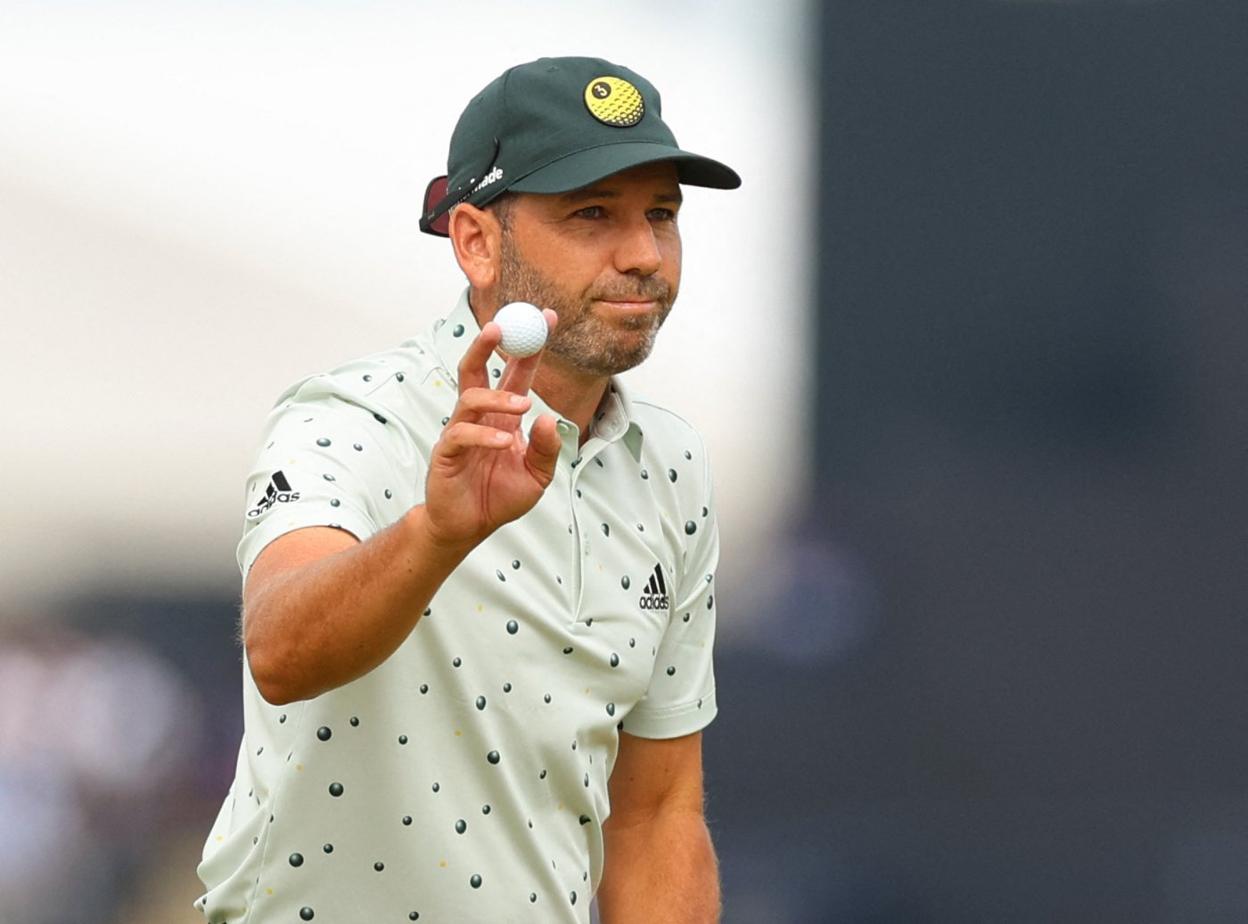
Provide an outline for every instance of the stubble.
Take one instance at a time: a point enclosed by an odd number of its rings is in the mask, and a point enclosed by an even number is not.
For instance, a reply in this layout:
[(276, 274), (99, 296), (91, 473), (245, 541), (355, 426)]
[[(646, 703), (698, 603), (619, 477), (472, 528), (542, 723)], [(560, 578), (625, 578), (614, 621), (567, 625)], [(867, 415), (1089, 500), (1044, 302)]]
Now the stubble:
[[(578, 371), (597, 376), (615, 375), (640, 364), (652, 351), (658, 331), (672, 308), (671, 288), (664, 279), (656, 276), (622, 276), (610, 285), (596, 284), (591, 290), (579, 295), (566, 294), (556, 284), (520, 256), (509, 233), (504, 232), (502, 242), (500, 284), (500, 305), (521, 300), (556, 311), (560, 320), (544, 349)], [(595, 311), (594, 299), (656, 301), (658, 308), (652, 313), (605, 318)]]

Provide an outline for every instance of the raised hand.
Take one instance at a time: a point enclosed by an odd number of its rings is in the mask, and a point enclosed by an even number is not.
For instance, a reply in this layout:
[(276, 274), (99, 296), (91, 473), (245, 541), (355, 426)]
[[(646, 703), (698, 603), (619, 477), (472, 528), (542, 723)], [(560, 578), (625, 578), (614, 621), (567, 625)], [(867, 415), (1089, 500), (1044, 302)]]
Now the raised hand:
[[(503, 524), (517, 518), (533, 507), (552, 480), (561, 444), (553, 417), (542, 415), (534, 422), (527, 440), (520, 427), (521, 417), (532, 406), (528, 393), (543, 353), (522, 359), (510, 359), (497, 389), (489, 387), (486, 362), (501, 340), (501, 328), (489, 321), (465, 352), (458, 368), (458, 402), (432, 453), (424, 496), (429, 533), (436, 542), (452, 547), (475, 545)], [(552, 332), (558, 318), (549, 308), (543, 312)]]

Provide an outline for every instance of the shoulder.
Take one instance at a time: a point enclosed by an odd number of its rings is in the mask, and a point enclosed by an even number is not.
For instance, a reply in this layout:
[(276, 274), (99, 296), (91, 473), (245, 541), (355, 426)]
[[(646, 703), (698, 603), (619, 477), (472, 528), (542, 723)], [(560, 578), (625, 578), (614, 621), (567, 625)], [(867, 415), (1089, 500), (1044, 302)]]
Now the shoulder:
[(289, 386), (276, 400), (275, 407), (291, 401), (302, 401), (333, 397), (366, 404), (386, 401), (391, 386), (404, 384), (411, 379), (420, 379), (437, 366), (428, 350), (417, 340), (409, 340), (394, 348), (351, 360), (329, 370), (308, 375)]
[(694, 425), (683, 416), (668, 408), (643, 398), (631, 398), (633, 419), (642, 432), (641, 454), (643, 465), (654, 474), (652, 484), (670, 491), (670, 500), (682, 509), (699, 507), (707, 501), (712, 489), (709, 459), (704, 440)]
[(634, 421), (639, 427), (643, 435), (643, 452), (683, 460), (686, 464), (695, 461), (700, 465), (706, 465), (706, 451), (704, 442), (696, 427), (683, 416), (668, 408), (644, 398), (633, 397), (631, 401)]
[(442, 389), (430, 390), (429, 379), (439, 377), (438, 361), (427, 344), (419, 340), (409, 340), (396, 347), (351, 360), (326, 371), (309, 375), (293, 383), (278, 396), (270, 411), (267, 428), (310, 422), (309, 418), (333, 422), (368, 434), (404, 456), (428, 441), (426, 436), (444, 416)]

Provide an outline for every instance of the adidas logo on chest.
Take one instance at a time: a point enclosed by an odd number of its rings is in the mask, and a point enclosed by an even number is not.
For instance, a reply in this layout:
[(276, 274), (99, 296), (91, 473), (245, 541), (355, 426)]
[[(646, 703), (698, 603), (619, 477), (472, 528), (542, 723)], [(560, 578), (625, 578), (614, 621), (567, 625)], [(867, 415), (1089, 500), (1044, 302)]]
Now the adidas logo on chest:
[(639, 600), (639, 607), (643, 610), (670, 610), (670, 602), (661, 564), (657, 564)]

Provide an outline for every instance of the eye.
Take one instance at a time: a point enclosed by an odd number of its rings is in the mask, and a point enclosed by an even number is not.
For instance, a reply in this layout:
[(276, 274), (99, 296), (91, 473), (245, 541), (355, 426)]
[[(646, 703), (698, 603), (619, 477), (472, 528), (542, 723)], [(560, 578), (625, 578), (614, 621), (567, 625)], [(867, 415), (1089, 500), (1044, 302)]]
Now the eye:
[(673, 222), (677, 219), (677, 214), (675, 210), (668, 208), (656, 208), (650, 210), (647, 214), (648, 220), (659, 222)]
[(593, 206), (589, 206), (579, 209), (573, 213), (573, 217), (587, 219), (597, 219), (605, 217), (605, 209), (598, 204)]

